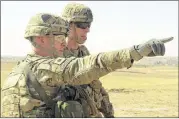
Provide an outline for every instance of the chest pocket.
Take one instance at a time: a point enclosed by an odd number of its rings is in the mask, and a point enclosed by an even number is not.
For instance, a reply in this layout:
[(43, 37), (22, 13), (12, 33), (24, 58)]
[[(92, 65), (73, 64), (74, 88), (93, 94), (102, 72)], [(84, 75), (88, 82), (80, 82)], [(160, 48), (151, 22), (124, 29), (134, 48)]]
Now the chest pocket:
[[(58, 58), (56, 59), (52, 62), (43, 63), (39, 65), (38, 65), (37, 69), (39, 72), (39, 79), (41, 79), (40, 83), (41, 82), (43, 78), (46, 83), (49, 83), (45, 81), (47, 79), (51, 79), (49, 80), (50, 85), (56, 85), (63, 84), (64, 82), (63, 74), (64, 70), (68, 64), (68, 63), (73, 59), (69, 58), (69, 61), (61, 58)], [(51, 80), (54, 79), (56, 80)]]

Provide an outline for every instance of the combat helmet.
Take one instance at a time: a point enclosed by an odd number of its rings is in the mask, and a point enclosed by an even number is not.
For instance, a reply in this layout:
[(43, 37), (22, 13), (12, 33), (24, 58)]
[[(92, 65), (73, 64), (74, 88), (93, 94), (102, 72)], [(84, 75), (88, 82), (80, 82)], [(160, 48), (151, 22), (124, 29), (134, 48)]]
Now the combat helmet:
[(93, 15), (91, 9), (83, 4), (77, 3), (70, 3), (68, 4), (67, 4), (62, 13), (61, 17), (66, 20), (70, 23), (71, 22), (92, 22), (93, 20)]
[(43, 36), (51, 33), (54, 34), (61, 35), (59, 34), (63, 35), (67, 35), (68, 30), (68, 26), (69, 26), (67, 21), (63, 20), (62, 18), (55, 15), (50, 14), (46, 13), (39, 13), (32, 17), (28, 23), (28, 24), (25, 30), (25, 36), (24, 34), (25, 39), (28, 39), (32, 37), (33, 36)]

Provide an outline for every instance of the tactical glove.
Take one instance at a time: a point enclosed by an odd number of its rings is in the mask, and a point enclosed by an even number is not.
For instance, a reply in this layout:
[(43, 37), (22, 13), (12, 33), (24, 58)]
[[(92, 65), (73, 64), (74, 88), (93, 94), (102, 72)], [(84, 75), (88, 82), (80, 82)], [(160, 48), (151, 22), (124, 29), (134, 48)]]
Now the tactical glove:
[(130, 50), (130, 52), (132, 59), (135, 59), (133, 60), (137, 61), (144, 57), (145, 56), (149, 57), (158, 56), (163, 56), (165, 53), (165, 47), (164, 43), (168, 42), (174, 39), (172, 38), (174, 37), (170, 37), (168, 38), (160, 39), (156, 40), (158, 39), (152, 39), (143, 44), (138, 45), (134, 45)]

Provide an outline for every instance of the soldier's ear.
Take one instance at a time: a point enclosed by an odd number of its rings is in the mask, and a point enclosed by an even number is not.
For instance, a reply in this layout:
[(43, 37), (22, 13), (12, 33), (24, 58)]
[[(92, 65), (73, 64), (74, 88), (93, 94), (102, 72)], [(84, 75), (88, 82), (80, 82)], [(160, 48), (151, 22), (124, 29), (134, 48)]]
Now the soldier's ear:
[(72, 30), (76, 28), (76, 27), (75, 23), (71, 22), (70, 25), (69, 29), (70, 28)]

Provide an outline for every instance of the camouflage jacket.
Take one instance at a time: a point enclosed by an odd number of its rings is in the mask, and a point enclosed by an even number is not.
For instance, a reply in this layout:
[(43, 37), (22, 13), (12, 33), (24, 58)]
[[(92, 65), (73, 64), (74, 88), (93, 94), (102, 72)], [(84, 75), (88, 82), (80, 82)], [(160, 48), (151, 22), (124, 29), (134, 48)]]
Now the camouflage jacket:
[[(77, 85), (90, 84), (93, 80), (97, 80), (101, 77), (117, 69), (128, 67), (132, 67), (132, 60), (130, 54), (130, 49), (124, 49), (124, 50), (109, 52), (86, 56), (82, 58), (74, 58), (76, 57), (65, 58), (57, 57), (59, 58), (43, 57), (38, 55), (32, 54), (28, 54), (24, 61), (29, 63), (33, 72), (49, 97), (53, 98), (56, 94), (59, 86), (64, 85)], [(2, 100), (1, 104), (2, 108), (1, 117), (21, 117), (22, 112), (27, 112), (31, 111), (35, 107), (39, 107), (42, 101), (39, 99), (35, 99), (30, 96), (28, 90), (27, 86), (31, 89), (31, 93), (38, 96), (35, 90), (33, 90), (32, 86), (28, 85), (25, 80), (25, 76), (24, 73), (18, 73), (19, 65), (17, 65), (13, 71), (9, 75), (2, 89)], [(24, 69), (19, 69), (22, 70)]]
[[(114, 115), (114, 110), (112, 104), (109, 99), (110, 99), (108, 94), (102, 85), (103, 84), (99, 81), (101, 80), (95, 80), (90, 83), (91, 84), (86, 85), (82, 85), (82, 88), (85, 89), (86, 92), (89, 93), (90, 96), (93, 100), (97, 109), (101, 112), (103, 113), (104, 117), (113, 117)], [(78, 57), (82, 57), (90, 55), (90, 53), (88, 49), (83, 45), (79, 45), (78, 49), (76, 50), (70, 50), (66, 49), (64, 54), (66, 58), (67, 57), (72, 57), (70, 56)]]

